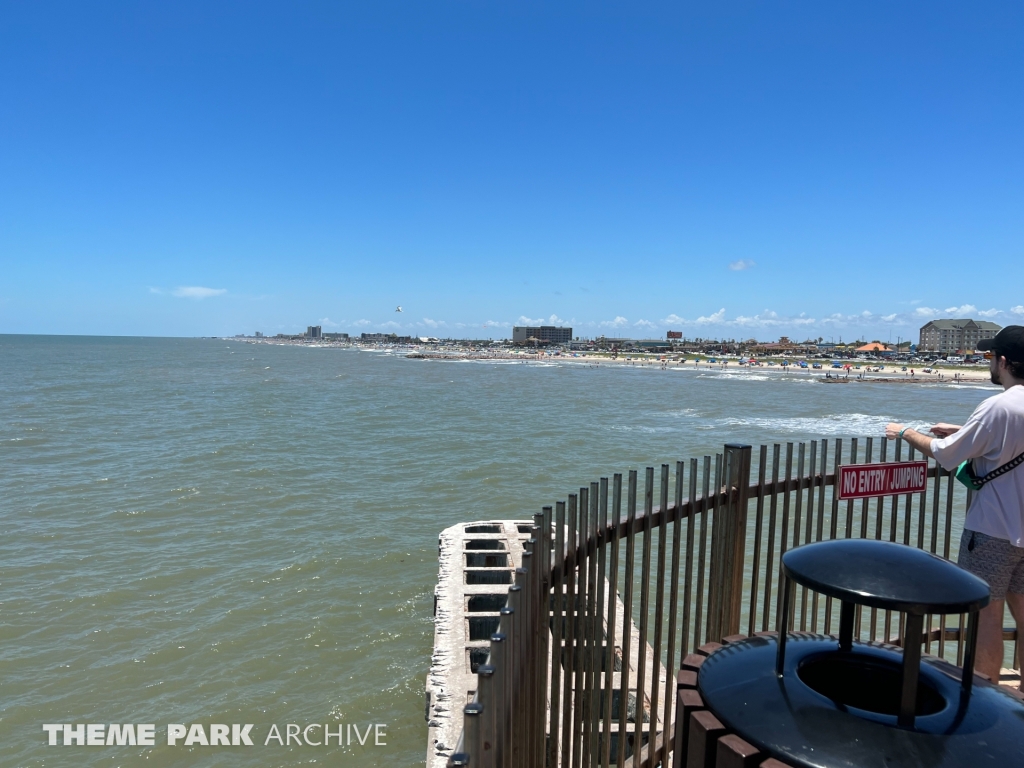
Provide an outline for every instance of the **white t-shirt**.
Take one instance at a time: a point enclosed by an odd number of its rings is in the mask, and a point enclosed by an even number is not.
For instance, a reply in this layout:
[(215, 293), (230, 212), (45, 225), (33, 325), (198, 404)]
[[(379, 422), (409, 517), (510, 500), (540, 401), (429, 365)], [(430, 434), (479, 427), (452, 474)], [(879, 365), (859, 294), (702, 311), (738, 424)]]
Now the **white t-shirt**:
[[(985, 400), (977, 407), (959, 431), (943, 439), (932, 439), (931, 448), (940, 466), (951, 471), (966, 459), (973, 459), (974, 473), (980, 477), (1010, 461), (1024, 451), (1024, 386), (1013, 386), (1001, 393)], [(1016, 547), (1024, 547), (1024, 464), (988, 482), (974, 496), (965, 521), (965, 528), (1008, 541)]]

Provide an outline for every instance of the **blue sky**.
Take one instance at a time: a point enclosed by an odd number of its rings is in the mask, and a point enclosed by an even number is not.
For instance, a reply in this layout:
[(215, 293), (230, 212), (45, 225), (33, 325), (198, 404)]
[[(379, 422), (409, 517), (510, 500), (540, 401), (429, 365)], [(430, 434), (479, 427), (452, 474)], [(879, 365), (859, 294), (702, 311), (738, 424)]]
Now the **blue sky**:
[(954, 315), (1024, 323), (1024, 3), (743, 2), (707, 4), (410, 2), (367, 3), (0, 3), (0, 333), (195, 335), (296, 332), (315, 322), (335, 331), (383, 330), (444, 336), (505, 337), (521, 321), (571, 322), (579, 335), (662, 337), (667, 329), (708, 337), (915, 338), (923, 319)]

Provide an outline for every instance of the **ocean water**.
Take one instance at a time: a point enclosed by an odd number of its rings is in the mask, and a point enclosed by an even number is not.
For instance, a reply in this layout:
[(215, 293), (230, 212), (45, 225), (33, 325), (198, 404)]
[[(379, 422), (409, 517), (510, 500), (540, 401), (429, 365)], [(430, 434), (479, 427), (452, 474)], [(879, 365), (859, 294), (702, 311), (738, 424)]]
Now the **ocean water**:
[[(919, 424), (963, 420), (975, 405), (998, 389), (979, 386), (823, 385), (811, 375), (624, 366), (593, 368), (576, 364), (427, 361), (373, 351), (250, 344), (231, 340), (0, 336), (0, 766), (184, 766), (415, 765), (425, 757), (424, 684), (432, 647), (432, 592), (436, 580), (437, 534), (448, 525), (473, 519), (526, 517), (600, 475), (721, 451), (724, 442), (772, 443), (820, 437), (879, 435), (889, 419)], [(44, 723), (154, 723), (157, 746), (48, 747)], [(339, 724), (383, 724), (385, 745), (301, 746), (263, 742), (273, 725)], [(252, 723), (253, 747), (167, 746), (166, 724)]]

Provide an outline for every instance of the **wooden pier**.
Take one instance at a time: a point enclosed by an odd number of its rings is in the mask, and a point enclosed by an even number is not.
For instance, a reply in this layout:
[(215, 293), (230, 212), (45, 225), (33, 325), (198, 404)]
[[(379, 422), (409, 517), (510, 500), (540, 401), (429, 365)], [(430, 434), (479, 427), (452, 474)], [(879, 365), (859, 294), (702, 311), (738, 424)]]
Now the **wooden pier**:
[[(427, 768), (443, 768), (457, 745), (463, 726), (463, 709), (476, 695), (478, 667), (487, 661), (491, 637), (499, 628), (501, 608), (505, 607), (516, 569), (522, 566), (523, 543), (530, 538), (531, 521), (474, 521), (445, 529), (439, 536), (439, 575), (434, 599), (435, 637), (431, 668), (426, 681), (426, 717), (428, 725)], [(637, 729), (641, 734), (641, 744), (648, 744), (652, 719), (650, 696), (645, 694), (639, 728), (637, 724), (636, 690), (639, 678), (641, 637), (637, 625), (629, 621), (629, 664), (623, 665), (623, 643), (615, 642), (610, 649), (603, 643), (593, 666), (593, 674), (604, 673), (610, 662), (612, 690), (611, 702), (612, 718), (618, 721), (624, 665), (626, 669), (627, 712), (626, 719), (627, 755), (631, 755)], [(644, 691), (665, 688), (669, 674), (663, 665), (655, 663), (655, 653), (650, 643), (644, 643)], [(624, 638), (623, 618), (626, 610), (616, 595), (617, 610), (609, 612), (615, 627), (609, 631), (606, 617), (602, 623), (602, 638)], [(564, 656), (560, 666), (586, 672), (588, 663), (582, 654), (568, 664)], [(619, 740), (619, 722), (610, 727), (610, 742), (613, 753)], [(583, 642), (560, 641), (564, 654), (571, 655), (574, 647), (584, 647)], [(662, 733), (662, 720), (659, 712), (653, 717), (655, 735)], [(604, 604), (611, 596), (609, 583), (605, 580), (602, 588)], [(568, 717), (571, 722), (584, 713), (569, 706)], [(547, 662), (549, 678), (553, 656), (549, 649)]]

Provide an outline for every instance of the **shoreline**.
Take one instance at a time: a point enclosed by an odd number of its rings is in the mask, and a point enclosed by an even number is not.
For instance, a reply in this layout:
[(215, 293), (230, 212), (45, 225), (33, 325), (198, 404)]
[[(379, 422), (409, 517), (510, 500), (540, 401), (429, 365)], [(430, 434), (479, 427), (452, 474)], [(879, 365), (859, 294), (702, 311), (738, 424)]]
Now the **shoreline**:
[(817, 369), (764, 364), (752, 367), (738, 364), (731, 360), (724, 364), (694, 364), (693, 360), (661, 360), (646, 358), (613, 358), (601, 356), (558, 356), (506, 353), (466, 353), (413, 351), (403, 356), (409, 359), (444, 361), (496, 361), (529, 363), (535, 362), (575, 364), (595, 368), (612, 366), (646, 368), (661, 370), (689, 370), (751, 376), (768, 375), (806, 379), (811, 378), (827, 384), (870, 383), (897, 384), (939, 384), (955, 386), (965, 384), (992, 384), (987, 372), (973, 368), (965, 372), (947, 367), (932, 368), (932, 373), (923, 373), (916, 368), (913, 378), (908, 372), (883, 370), (879, 371), (852, 368), (849, 372), (840, 373), (838, 369)]
[[(522, 352), (513, 350), (447, 349), (419, 345), (399, 346), (326, 341), (317, 343), (264, 339), (242, 339), (227, 337), (225, 341), (311, 348), (333, 348), (380, 353), (415, 360), (457, 362), (485, 362), (569, 364), (593, 368), (612, 367), (630, 367), (660, 370), (691, 370), (747, 376), (774, 376), (816, 380), (826, 384), (860, 384), (991, 385), (987, 368), (981, 366), (961, 367), (935, 365), (913, 366), (914, 376), (901, 370), (889, 370), (894, 367), (881, 361), (873, 361), (885, 366), (885, 370), (872, 370), (878, 365), (864, 365), (865, 361), (843, 360), (853, 366), (860, 364), (861, 368), (852, 367), (849, 371), (831, 368), (831, 361), (822, 361), (819, 369), (801, 368), (791, 363), (782, 366), (783, 358), (764, 358), (755, 366), (741, 365), (734, 359), (711, 363), (706, 362), (709, 357), (665, 358), (654, 353), (613, 357), (609, 354), (593, 353), (552, 355), (545, 352)], [(931, 372), (923, 373), (926, 366)]]

